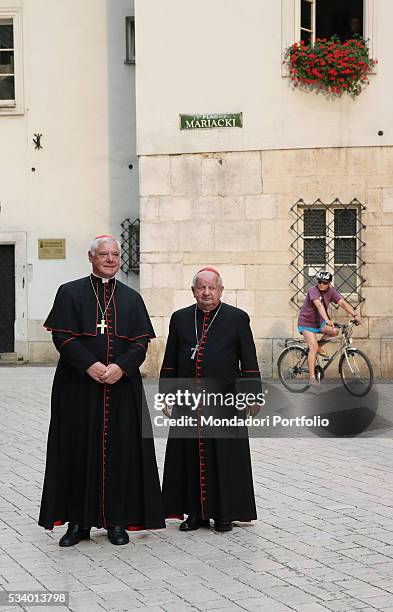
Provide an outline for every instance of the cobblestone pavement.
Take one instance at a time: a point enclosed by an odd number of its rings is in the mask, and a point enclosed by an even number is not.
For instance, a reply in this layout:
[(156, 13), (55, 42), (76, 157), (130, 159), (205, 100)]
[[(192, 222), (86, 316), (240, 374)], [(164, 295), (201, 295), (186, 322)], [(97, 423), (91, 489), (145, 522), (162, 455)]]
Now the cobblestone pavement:
[[(65, 590), (71, 592), (69, 607), (47, 607), (42, 609), (60, 612), (66, 609), (74, 611), (130, 610), (175, 612), (192, 610), (284, 612), (291, 609), (306, 612), (356, 610), (393, 610), (393, 496), (392, 492), (393, 448), (389, 415), (391, 387), (382, 385), (379, 390), (383, 415), (379, 425), (380, 435), (365, 435), (345, 439), (316, 437), (255, 439), (251, 440), (259, 520), (252, 525), (237, 525), (229, 535), (204, 529), (188, 534), (178, 532), (178, 521), (169, 521), (167, 530), (132, 534), (129, 546), (115, 547), (109, 543), (103, 530), (92, 531), (92, 540), (69, 549), (59, 549), (58, 542), (64, 527), (48, 533), (36, 525), (42, 483), (49, 412), (49, 399), (53, 367), (1, 367), (0, 372), (1, 395), (0, 500), (0, 590)], [(158, 438), (156, 445), (159, 467), (163, 464), (165, 441)], [(11, 612), (18, 608), (2, 607)]]

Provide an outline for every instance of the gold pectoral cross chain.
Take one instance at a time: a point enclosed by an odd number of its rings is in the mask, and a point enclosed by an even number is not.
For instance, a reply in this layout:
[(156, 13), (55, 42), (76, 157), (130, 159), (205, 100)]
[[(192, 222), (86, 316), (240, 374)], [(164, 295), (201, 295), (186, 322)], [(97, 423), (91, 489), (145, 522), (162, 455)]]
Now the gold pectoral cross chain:
[(97, 323), (97, 330), (100, 329), (101, 333), (102, 336), (103, 334), (104, 336), (105, 330), (108, 326), (106, 323), (105, 318), (106, 313), (112, 300), (115, 291), (116, 285), (116, 279), (114, 280), (114, 284), (111, 296), (107, 305), (106, 306), (105, 310), (102, 309), (97, 293), (95, 290), (92, 280), (90, 275), (90, 282), (95, 296), (97, 301), (98, 306), (101, 312), (102, 317), (101, 320), (100, 324)]

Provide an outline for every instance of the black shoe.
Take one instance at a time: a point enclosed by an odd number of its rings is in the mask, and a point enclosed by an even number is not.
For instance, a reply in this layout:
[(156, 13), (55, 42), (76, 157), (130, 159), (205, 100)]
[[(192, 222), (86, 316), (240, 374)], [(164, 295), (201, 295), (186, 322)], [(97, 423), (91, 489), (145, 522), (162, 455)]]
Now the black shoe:
[(180, 531), (191, 531), (199, 529), (201, 527), (210, 527), (210, 520), (208, 519), (205, 520), (197, 517), (193, 515), (189, 515), (187, 519), (183, 522), (181, 524), (179, 528)]
[(227, 532), (232, 530), (233, 528), (232, 522), (228, 521), (215, 520), (214, 523), (214, 528), (216, 531), (223, 532)]
[(69, 523), (67, 531), (59, 541), (59, 546), (63, 547), (67, 547), (75, 545), (81, 541), (90, 539), (90, 528), (83, 528), (76, 524)]
[(107, 532), (108, 538), (111, 543), (115, 545), (124, 545), (129, 543), (129, 536), (125, 528), (118, 526), (112, 526), (107, 528)]

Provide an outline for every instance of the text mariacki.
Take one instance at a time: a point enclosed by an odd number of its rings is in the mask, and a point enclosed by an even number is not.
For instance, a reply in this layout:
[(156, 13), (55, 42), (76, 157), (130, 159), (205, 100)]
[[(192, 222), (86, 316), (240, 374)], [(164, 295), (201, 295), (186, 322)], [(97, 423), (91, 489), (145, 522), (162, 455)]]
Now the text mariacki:
[(222, 128), (243, 127), (242, 117), (242, 113), (226, 113), (224, 114), (191, 115), (180, 115), (180, 130), (195, 129)]

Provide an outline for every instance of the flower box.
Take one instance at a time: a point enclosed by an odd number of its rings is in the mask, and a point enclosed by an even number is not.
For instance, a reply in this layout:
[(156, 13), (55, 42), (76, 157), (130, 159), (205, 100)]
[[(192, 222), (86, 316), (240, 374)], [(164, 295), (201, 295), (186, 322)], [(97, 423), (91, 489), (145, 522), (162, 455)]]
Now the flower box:
[(370, 58), (367, 41), (359, 37), (342, 42), (336, 35), (330, 39), (316, 39), (315, 44), (307, 44), (303, 41), (293, 44), (286, 50), (284, 62), (288, 67), (290, 78), (294, 86), (324, 92), (336, 96), (340, 96), (345, 93), (353, 97), (358, 96), (365, 85), (369, 83), (368, 75), (378, 61)]

